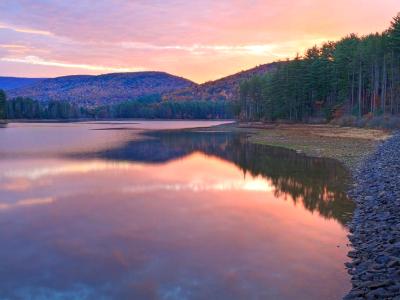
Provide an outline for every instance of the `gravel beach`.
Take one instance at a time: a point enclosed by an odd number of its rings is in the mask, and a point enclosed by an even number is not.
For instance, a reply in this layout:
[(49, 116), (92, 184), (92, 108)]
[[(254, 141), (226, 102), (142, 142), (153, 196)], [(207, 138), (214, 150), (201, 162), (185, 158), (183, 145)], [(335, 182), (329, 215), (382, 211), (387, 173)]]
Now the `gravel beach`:
[(348, 254), (350, 261), (346, 263), (351, 279), (353, 288), (344, 299), (400, 299), (400, 133), (398, 132), (377, 147), (377, 151), (364, 161), (354, 173), (354, 185), (349, 194), (357, 205), (354, 217), (350, 224), (350, 239), (353, 249)]

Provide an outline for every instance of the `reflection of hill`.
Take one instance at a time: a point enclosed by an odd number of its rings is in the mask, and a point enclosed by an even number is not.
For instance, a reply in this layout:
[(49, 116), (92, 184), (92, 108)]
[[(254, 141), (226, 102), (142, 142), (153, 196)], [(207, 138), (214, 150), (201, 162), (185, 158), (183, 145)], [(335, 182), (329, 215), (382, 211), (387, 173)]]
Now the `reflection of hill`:
[(301, 202), (309, 211), (317, 211), (323, 216), (336, 219), (344, 225), (349, 219), (354, 208), (353, 202), (348, 199), (345, 192), (345, 185), (348, 175), (346, 169), (336, 161), (330, 159), (312, 158), (300, 155), (293, 151), (279, 148), (247, 143), (245, 136), (227, 133), (193, 132), (172, 131), (148, 134), (148, 139), (130, 142), (119, 148), (91, 154), (104, 159), (136, 161), (155, 163), (160, 163), (185, 156), (195, 151), (199, 151), (232, 162), (242, 169), (244, 173), (248, 172), (253, 175), (258, 175), (270, 180), (275, 187), (277, 196), (283, 195), (289, 197), (295, 202)]
[(152, 163), (162, 163), (185, 156), (195, 151), (200, 151), (207, 154), (221, 156), (225, 149), (233, 140), (233, 135), (224, 133), (202, 133), (178, 131), (170, 131), (166, 132), (156, 132), (146, 135), (144, 139), (131, 141), (122, 147), (118, 148), (109, 149), (92, 154), (85, 154), (85, 157), (92, 155), (100, 158), (114, 160), (136, 161)]

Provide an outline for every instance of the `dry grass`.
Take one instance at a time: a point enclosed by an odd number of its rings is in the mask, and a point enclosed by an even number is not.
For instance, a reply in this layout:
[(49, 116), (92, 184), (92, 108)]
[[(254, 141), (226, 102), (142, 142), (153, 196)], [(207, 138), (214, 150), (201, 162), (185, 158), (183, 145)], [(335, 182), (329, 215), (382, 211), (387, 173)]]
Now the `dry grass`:
[(236, 128), (241, 131), (243, 130), (252, 133), (250, 137), (251, 142), (274, 146), (279, 146), (295, 150), (311, 156), (334, 158), (342, 162), (351, 169), (357, 166), (358, 164), (365, 156), (370, 154), (380, 142), (386, 139), (390, 136), (390, 132), (386, 130), (358, 128), (350, 127), (342, 127), (331, 125), (284, 124), (270, 125), (255, 124), (255, 127), (250, 124), (239, 124)]
[(285, 125), (277, 128), (284, 130), (291, 130), (299, 133), (316, 136), (325, 137), (342, 138), (359, 139), (363, 139), (375, 141), (381, 141), (386, 139), (391, 135), (388, 131), (377, 129), (371, 129), (348, 127), (341, 127), (329, 125), (296, 125), (298, 126), (290, 125), (291, 126)]

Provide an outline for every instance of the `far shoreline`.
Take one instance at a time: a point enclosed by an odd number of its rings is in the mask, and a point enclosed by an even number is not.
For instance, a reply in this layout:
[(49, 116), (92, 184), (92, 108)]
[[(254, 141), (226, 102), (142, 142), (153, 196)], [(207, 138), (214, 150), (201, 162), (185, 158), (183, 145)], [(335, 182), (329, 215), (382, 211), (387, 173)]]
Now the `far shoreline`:
[(84, 118), (80, 118), (78, 119), (7, 119), (3, 122), (0, 122), (5, 124), (10, 123), (68, 123), (91, 122), (110, 122), (114, 121), (116, 122), (120, 122), (127, 121), (125, 122), (136, 121), (210, 121), (233, 122), (237, 122), (237, 120), (231, 119), (166, 119), (156, 118), (152, 119), (140, 118), (106, 118), (102, 119)]

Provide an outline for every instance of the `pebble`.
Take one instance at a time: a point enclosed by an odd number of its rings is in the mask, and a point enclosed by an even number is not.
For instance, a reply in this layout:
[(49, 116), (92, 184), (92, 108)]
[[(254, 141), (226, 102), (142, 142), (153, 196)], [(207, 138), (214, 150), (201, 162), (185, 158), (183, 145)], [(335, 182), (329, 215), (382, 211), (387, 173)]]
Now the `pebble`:
[(354, 299), (395, 299), (400, 300), (400, 133), (396, 131), (391, 138), (382, 143), (374, 154), (364, 160), (363, 164), (353, 173), (354, 181), (349, 194), (356, 203), (357, 207), (353, 219), (349, 225), (350, 239), (352, 250), (347, 254), (351, 261), (344, 263), (351, 275), (353, 288), (343, 299), (349, 300)]

